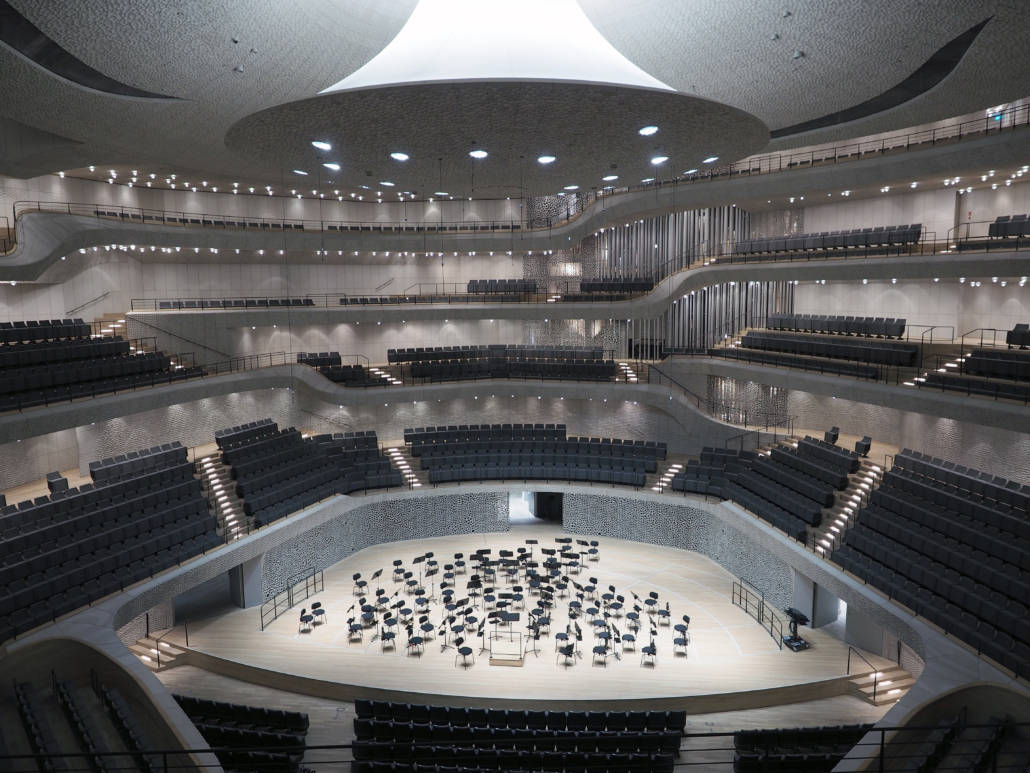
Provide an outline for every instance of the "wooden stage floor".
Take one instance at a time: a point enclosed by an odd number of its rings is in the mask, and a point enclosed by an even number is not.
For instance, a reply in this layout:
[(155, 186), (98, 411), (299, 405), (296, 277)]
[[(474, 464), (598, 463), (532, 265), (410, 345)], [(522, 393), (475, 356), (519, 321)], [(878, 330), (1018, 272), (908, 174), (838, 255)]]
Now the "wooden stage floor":
[[(566, 629), (568, 600), (556, 598), (550, 634), (540, 637), (538, 655), (529, 652), (522, 667), (491, 666), (476, 637), (467, 641), (477, 654), (474, 666), (456, 667), (454, 649), (441, 650), (441, 639), (429, 639), (423, 655), (406, 654), (404, 628), (398, 632), (398, 650), (382, 652), (370, 628), (361, 642), (348, 643), (347, 610), (356, 600), (351, 576), (359, 571), (364, 579), (382, 567), (381, 585), (390, 595), (401, 589), (390, 577), (393, 559), (402, 559), (409, 569), (413, 558), (431, 550), (442, 567), (456, 552), (471, 553), (481, 548), (516, 550), (528, 537), (540, 540), (534, 555), (565, 534), (558, 526), (534, 524), (503, 533), (467, 535), (383, 544), (359, 552), (325, 571), (325, 590), (287, 612), (261, 632), (259, 608), (236, 610), (189, 622), (190, 652), (183, 662), (257, 684), (337, 700), (366, 696), (430, 703), (524, 706), (554, 704), (587, 708), (642, 705), (683, 707), (695, 713), (740, 710), (829, 697), (846, 693), (847, 644), (817, 630), (801, 629), (813, 648), (800, 653), (782, 650), (756, 621), (731, 603), (732, 576), (708, 558), (688, 551), (608, 538), (600, 538), (600, 561), (590, 563), (574, 579), (584, 585), (595, 576), (601, 590), (612, 584), (632, 607), (632, 592), (645, 599), (652, 590), (670, 604), (672, 623), (689, 614), (691, 642), (686, 656), (673, 654), (673, 627), (657, 626), (657, 667), (642, 666), (639, 648), (650, 640), (646, 612), (635, 651), (593, 666), (590, 652), (594, 642), (590, 620), (581, 616), (583, 658), (566, 667), (556, 660), (554, 633)], [(298, 612), (315, 600), (323, 603), (328, 621), (306, 633), (298, 633)], [(442, 604), (430, 606), (430, 620), (438, 625), (442, 617)], [(183, 645), (182, 626), (168, 633), (166, 640)], [(878, 668), (890, 667), (890, 661), (863, 653)], [(463, 597), (466, 576), (457, 575), (457, 597)], [(625, 617), (614, 620), (620, 631), (626, 632)], [(525, 631), (526, 610), (515, 630)]]

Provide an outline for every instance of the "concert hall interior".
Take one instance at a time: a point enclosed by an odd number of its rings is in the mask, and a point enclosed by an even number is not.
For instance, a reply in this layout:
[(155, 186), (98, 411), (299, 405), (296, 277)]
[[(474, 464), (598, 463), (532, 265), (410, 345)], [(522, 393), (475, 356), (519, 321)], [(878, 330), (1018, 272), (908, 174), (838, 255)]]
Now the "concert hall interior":
[(1030, 54), (1026, 6), (1014, 0), (895, 2), (692, 0), (322, 0), (223, 2), (0, 0), (0, 769), (15, 771), (434, 771), (769, 771), (1030, 771)]

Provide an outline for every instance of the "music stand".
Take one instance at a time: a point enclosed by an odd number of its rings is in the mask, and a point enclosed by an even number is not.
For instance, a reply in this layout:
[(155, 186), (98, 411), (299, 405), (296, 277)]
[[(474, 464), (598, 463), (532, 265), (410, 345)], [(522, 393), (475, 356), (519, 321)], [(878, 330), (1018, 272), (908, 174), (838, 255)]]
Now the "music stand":
[(528, 637), (524, 653), (524, 657), (531, 652), (538, 658), (539, 652), (538, 644), (540, 636), (540, 628), (539, 623), (536, 619), (531, 617), (529, 628), (532, 635)]

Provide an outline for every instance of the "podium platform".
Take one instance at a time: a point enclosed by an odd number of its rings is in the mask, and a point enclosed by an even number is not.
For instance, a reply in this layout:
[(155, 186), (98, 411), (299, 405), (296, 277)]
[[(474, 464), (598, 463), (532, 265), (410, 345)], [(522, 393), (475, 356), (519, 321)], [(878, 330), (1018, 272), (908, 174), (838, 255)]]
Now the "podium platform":
[(525, 661), (522, 646), (522, 633), (498, 633), (490, 636), (490, 650), (489, 665), (496, 666), (522, 667)]

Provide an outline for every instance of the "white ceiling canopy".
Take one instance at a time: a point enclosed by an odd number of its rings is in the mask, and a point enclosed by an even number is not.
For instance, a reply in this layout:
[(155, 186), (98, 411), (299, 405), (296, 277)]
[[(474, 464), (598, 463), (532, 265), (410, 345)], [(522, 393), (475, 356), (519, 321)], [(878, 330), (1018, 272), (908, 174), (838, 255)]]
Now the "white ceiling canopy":
[(353, 89), (421, 82), (515, 79), (522, 81), (555, 80), (613, 84), (670, 91), (674, 90), (629, 61), (599, 33), (575, 0), (421, 0), (396, 37), (376, 56), (358, 70), (320, 93), (324, 94)]

